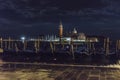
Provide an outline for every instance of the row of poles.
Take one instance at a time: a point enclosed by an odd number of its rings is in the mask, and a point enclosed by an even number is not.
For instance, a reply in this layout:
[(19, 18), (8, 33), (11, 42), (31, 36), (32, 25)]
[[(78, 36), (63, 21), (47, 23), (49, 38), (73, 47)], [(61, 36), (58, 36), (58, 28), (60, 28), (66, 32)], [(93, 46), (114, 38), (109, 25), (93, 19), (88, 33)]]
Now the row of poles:
[[(13, 42), (16, 41), (22, 41), (20, 40), (14, 40), (9, 37), (8, 39), (4, 39), (0, 38), (0, 48), (3, 48), (3, 41), (5, 45), (5, 48), (9, 49), (13, 48), (14, 47), (12, 46), (17, 47), (17, 44)], [(109, 38), (105, 38), (104, 41), (103, 47), (105, 51), (106, 55), (108, 55), (110, 50), (109, 51), (110, 47), (110, 42)], [(40, 39), (36, 39), (35, 41), (34, 39), (34, 47), (37, 53), (39, 51), (40, 47), (40, 42), (41, 40)], [(70, 51), (73, 55), (74, 57), (74, 47), (75, 49), (72, 37), (71, 39), (71, 43), (70, 41), (71, 49)], [(94, 43), (91, 44), (91, 42), (87, 42), (87, 45), (89, 49), (91, 49), (95, 50)], [(52, 53), (55, 51), (55, 43), (54, 42), (50, 42), (50, 46)], [(120, 49), (120, 40), (117, 40), (116, 43), (116, 51), (117, 53)], [(24, 40), (23, 45), (24, 45), (23, 50), (26, 50), (27, 42), (27, 40)], [(61, 38), (60, 37), (60, 42), (59, 43), (63, 45), (62, 42)], [(54, 48), (53, 46), (54, 44)]]
[[(105, 38), (103, 42), (103, 47), (105, 55), (109, 55), (110, 51), (110, 45), (111, 43), (109, 38)], [(86, 44), (87, 42), (87, 49), (92, 50), (94, 51), (91, 53), (95, 54), (95, 52), (94, 52), (96, 49), (94, 44), (96, 43), (87, 41)], [(113, 44), (111, 44), (115, 46), (116, 45), (115, 49), (117, 49), (113, 51), (116, 53), (118, 53), (120, 50), (120, 40), (117, 40), (115, 45)], [(71, 39), (71, 45), (70, 43), (71, 47), (71, 50), (70, 51), (73, 56), (73, 59), (75, 59), (74, 50), (74, 44), (72, 38)], [(61, 39), (60, 37), (60, 44), (62, 44)], [(77, 47), (76, 46), (76, 48), (77, 48)]]
[[(3, 49), (4, 48), (10, 50), (10, 49), (14, 49), (15, 48), (16, 49), (18, 47), (17, 42), (22, 42), (23, 44), (23, 50), (26, 50), (28, 43), (28, 41), (26, 40), (17, 40), (11, 39), (10, 37), (7, 39), (0, 38), (0, 48)], [(38, 52), (40, 47), (40, 39), (35, 39), (37, 40), (33, 40), (34, 44), (34, 49), (35, 47), (36, 52)], [(3, 44), (4, 44), (4, 45), (3, 46)]]

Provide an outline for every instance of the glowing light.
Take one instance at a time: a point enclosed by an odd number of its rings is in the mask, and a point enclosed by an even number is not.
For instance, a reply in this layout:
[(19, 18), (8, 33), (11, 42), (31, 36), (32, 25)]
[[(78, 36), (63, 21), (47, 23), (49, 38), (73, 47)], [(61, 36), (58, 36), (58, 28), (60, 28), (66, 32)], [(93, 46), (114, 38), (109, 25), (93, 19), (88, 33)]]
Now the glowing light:
[(26, 38), (24, 37), (25, 36), (21, 37), (22, 42), (24, 43), (24, 42)]
[(66, 38), (67, 41), (71, 41), (71, 38)]

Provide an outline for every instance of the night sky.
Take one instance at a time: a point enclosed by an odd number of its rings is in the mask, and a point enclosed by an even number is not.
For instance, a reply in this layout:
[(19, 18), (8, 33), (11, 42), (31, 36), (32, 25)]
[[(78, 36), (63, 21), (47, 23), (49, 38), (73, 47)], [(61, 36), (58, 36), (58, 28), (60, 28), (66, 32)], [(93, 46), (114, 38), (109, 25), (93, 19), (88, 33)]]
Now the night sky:
[(120, 0), (0, 0), (0, 35), (29, 35), (48, 34), (57, 34), (58, 28), (60, 21), (62, 21), (64, 29), (67, 32), (71, 31), (74, 27), (79, 31), (77, 32), (83, 32), (87, 34), (96, 35), (94, 34), (101, 35), (105, 35), (109, 36), (113, 38), (120, 38), (119, 33), (120, 35)]

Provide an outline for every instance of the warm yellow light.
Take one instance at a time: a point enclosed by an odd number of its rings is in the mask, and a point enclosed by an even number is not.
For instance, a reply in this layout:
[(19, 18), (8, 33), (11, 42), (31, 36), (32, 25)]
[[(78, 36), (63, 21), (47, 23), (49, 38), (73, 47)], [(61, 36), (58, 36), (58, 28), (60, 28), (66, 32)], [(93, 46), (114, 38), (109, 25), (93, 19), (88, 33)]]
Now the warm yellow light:
[(59, 36), (62, 37), (63, 35), (63, 28), (62, 24), (60, 24), (59, 29)]

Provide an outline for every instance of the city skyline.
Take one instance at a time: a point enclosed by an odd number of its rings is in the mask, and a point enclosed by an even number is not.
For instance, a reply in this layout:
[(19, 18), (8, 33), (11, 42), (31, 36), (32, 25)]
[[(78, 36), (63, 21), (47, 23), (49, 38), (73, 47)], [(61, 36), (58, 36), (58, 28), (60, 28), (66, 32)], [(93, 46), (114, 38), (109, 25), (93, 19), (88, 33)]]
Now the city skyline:
[(74, 1), (62, 0), (58, 1), (54, 0), (30, 0), (0, 0), (0, 35), (30, 35), (49, 34), (54, 34), (58, 33), (59, 23), (61, 19), (63, 26), (63, 27), (66, 32), (68, 32), (76, 28), (78, 32), (83, 32), (87, 34), (98, 35), (106, 35), (113, 38), (120, 38), (119, 36), (120, 32), (120, 13), (120, 4), (119, 6), (120, 1), (118, 0), (94, 0), (79, 0), (79, 2), (75, 0)]

